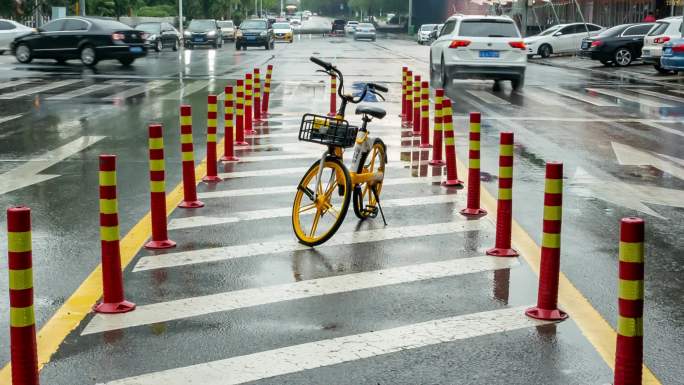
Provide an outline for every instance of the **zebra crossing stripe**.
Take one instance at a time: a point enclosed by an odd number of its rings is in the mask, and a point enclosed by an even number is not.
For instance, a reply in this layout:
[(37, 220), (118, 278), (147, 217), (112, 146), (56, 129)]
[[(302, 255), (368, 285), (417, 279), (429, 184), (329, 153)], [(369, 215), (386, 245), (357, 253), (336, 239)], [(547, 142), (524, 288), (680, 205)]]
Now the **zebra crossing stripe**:
[(467, 92), (472, 95), (485, 102), (485, 103), (501, 105), (509, 105), (512, 104), (508, 101), (498, 97), (494, 95), (489, 92), (480, 90), (468, 90)]
[(68, 92), (48, 97), (47, 100), (66, 100), (85, 95), (91, 93), (104, 90), (115, 86), (125, 84), (125, 82), (112, 82), (110, 83), (103, 83), (95, 84)]
[(571, 91), (566, 89), (562, 89), (550, 87), (540, 87), (543, 89), (553, 93), (587, 103), (591, 104), (595, 106), (606, 107), (614, 107), (619, 106), (615, 103), (595, 97), (588, 96), (587, 94)]
[[(224, 173), (220, 173), (219, 176), (222, 179), (230, 179), (250, 177), (275, 176), (303, 173), (309, 170), (309, 165), (304, 167), (277, 168), (275, 169), (265, 169), (246, 171), (240, 171)], [(385, 167), (389, 169), (402, 169), (409, 166), (401, 162), (388, 162)]]
[(121, 92), (103, 98), (103, 100), (123, 100), (152, 90), (163, 86), (171, 82), (171, 80), (157, 80)]
[(3, 117), (0, 117), (0, 124), (16, 119), (22, 117), (20, 116), (24, 116), (21, 114), (18, 114), (14, 115), (7, 116)]
[[(168, 230), (175, 230), (205, 226), (239, 222), (253, 220), (288, 217), (292, 215), (292, 207), (284, 207), (280, 208), (235, 212), (231, 217), (214, 217), (200, 216), (172, 219), (168, 226)], [(417, 197), (390, 199), (381, 200), (383, 208), (400, 207), (419, 206), (435, 204), (456, 203), (465, 203), (464, 194), (450, 194), (448, 195), (433, 195), (422, 197)], [(301, 215), (312, 214), (315, 212), (311, 211)]]
[(317, 341), (210, 362), (145, 374), (109, 382), (104, 385), (182, 385), (194, 383), (200, 378), (203, 385), (235, 385), (307, 370), (366, 359), (381, 355), (463, 340), (488, 335), (541, 326), (552, 322), (535, 320), (524, 315), (525, 306), (512, 308), (507, 308), (434, 320), (387, 329)]
[(203, 315), (281, 302), (388, 286), (502, 269), (508, 269), (519, 265), (518, 259), (484, 256), (474, 257), (411, 265), (358, 273), (348, 274), (270, 286), (253, 288), (140, 306), (133, 312), (116, 315), (95, 315), (81, 334), (85, 335), (193, 317)]
[(34, 87), (0, 95), (0, 99), (6, 100), (9, 99), (13, 99), (31, 95), (48, 91), (54, 89), (64, 87), (82, 81), (79, 79), (72, 79), (70, 80), (64, 80), (50, 83)]
[(0, 83), (0, 89), (2, 89), (14, 87), (21, 85), (27, 84), (32, 82), (36, 80), (34, 79), (22, 79), (20, 80), (16, 80)]
[(601, 94), (617, 98), (640, 104), (646, 106), (657, 108), (662, 107), (674, 107), (672, 104), (660, 102), (656, 102), (636, 96), (629, 95), (623, 92), (616, 91), (600, 88), (587, 88), (587, 91)]
[(175, 91), (169, 93), (160, 97), (160, 99), (165, 100), (180, 100), (193, 94), (205, 88), (210, 83), (207, 81), (196, 81), (192, 83), (187, 85), (186, 85)]
[[(274, 241), (237, 245), (147, 256), (140, 259), (134, 268), (134, 272), (204, 263), (213, 262), (271, 254), (307, 250), (312, 248), (301, 244), (292, 239)], [(316, 249), (321, 249), (330, 247), (398, 239), (411, 238), (452, 233), (492, 229), (489, 221), (467, 221), (460, 214), (456, 214), (451, 222), (443, 223), (414, 225), (401, 227), (391, 227), (369, 230), (339, 233)]]

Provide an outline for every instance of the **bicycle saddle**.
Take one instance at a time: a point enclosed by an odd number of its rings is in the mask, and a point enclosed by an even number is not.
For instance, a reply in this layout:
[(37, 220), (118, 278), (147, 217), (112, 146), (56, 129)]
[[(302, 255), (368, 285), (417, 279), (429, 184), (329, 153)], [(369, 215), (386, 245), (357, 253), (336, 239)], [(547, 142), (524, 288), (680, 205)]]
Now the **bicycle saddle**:
[(379, 119), (383, 119), (386, 115), (386, 111), (384, 109), (377, 107), (369, 105), (359, 105), (356, 109), (355, 113), (358, 115), (362, 114), (366, 114)]

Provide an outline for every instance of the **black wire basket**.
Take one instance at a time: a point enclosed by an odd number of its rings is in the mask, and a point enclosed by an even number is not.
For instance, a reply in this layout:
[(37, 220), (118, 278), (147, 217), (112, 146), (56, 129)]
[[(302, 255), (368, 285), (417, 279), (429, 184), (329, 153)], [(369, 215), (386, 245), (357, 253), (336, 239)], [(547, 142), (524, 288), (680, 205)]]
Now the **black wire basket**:
[(299, 135), (299, 140), (326, 145), (347, 148), (351, 147), (354, 145), (358, 129), (358, 127), (349, 125), (348, 121), (331, 118), (326, 116), (310, 114), (305, 114), (302, 119)]

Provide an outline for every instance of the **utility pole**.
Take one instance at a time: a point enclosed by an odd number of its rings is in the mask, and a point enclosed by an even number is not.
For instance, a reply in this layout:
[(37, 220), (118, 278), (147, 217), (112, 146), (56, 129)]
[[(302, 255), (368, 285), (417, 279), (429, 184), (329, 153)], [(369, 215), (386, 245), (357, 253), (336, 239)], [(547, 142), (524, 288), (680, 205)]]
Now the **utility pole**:
[[(178, 0), (179, 6), (179, 30), (181, 37), (182, 41), (186, 41), (184, 39), (184, 35), (183, 16), (183, 3), (182, 5), (183, 0)], [(184, 47), (184, 44), (182, 44), (181, 47)]]
[(85, 0), (79, 0), (79, 15), (82, 16), (86, 16), (86, 7)]
[(411, 34), (412, 30), (412, 16), (413, 0), (409, 0), (408, 20), (408, 34)]
[(258, 15), (258, 0), (255, 0), (254, 11), (255, 15), (259, 16)]
[(283, 14), (284, 6), (283, 1), (284, 3), (284, 0), (280, 0), (280, 16), (284, 15)]

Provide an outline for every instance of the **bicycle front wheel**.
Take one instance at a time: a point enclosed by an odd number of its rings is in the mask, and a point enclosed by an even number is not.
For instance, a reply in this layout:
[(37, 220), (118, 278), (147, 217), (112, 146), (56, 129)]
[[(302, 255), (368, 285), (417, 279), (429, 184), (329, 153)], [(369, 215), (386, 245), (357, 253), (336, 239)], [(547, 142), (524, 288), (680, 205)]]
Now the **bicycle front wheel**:
[[(364, 219), (377, 216), (378, 210), (378, 206), (376, 198), (370, 188), (374, 188), (379, 198), (382, 188), (383, 180), (371, 183), (365, 183), (355, 187), (353, 194), (354, 211), (356, 216), (360, 219)], [(383, 179), (387, 160), (386, 147), (380, 138), (376, 138), (370, 152), (364, 155), (357, 171), (358, 174), (367, 173), (383, 173)]]
[(292, 218), (293, 229), (298, 240), (303, 244), (310, 246), (320, 245), (332, 237), (341, 225), (346, 215), (352, 193), (350, 172), (338, 158), (330, 157), (325, 160), (320, 180), (317, 184), (317, 178), (321, 162), (317, 161), (311, 166), (298, 185), (293, 205)]

